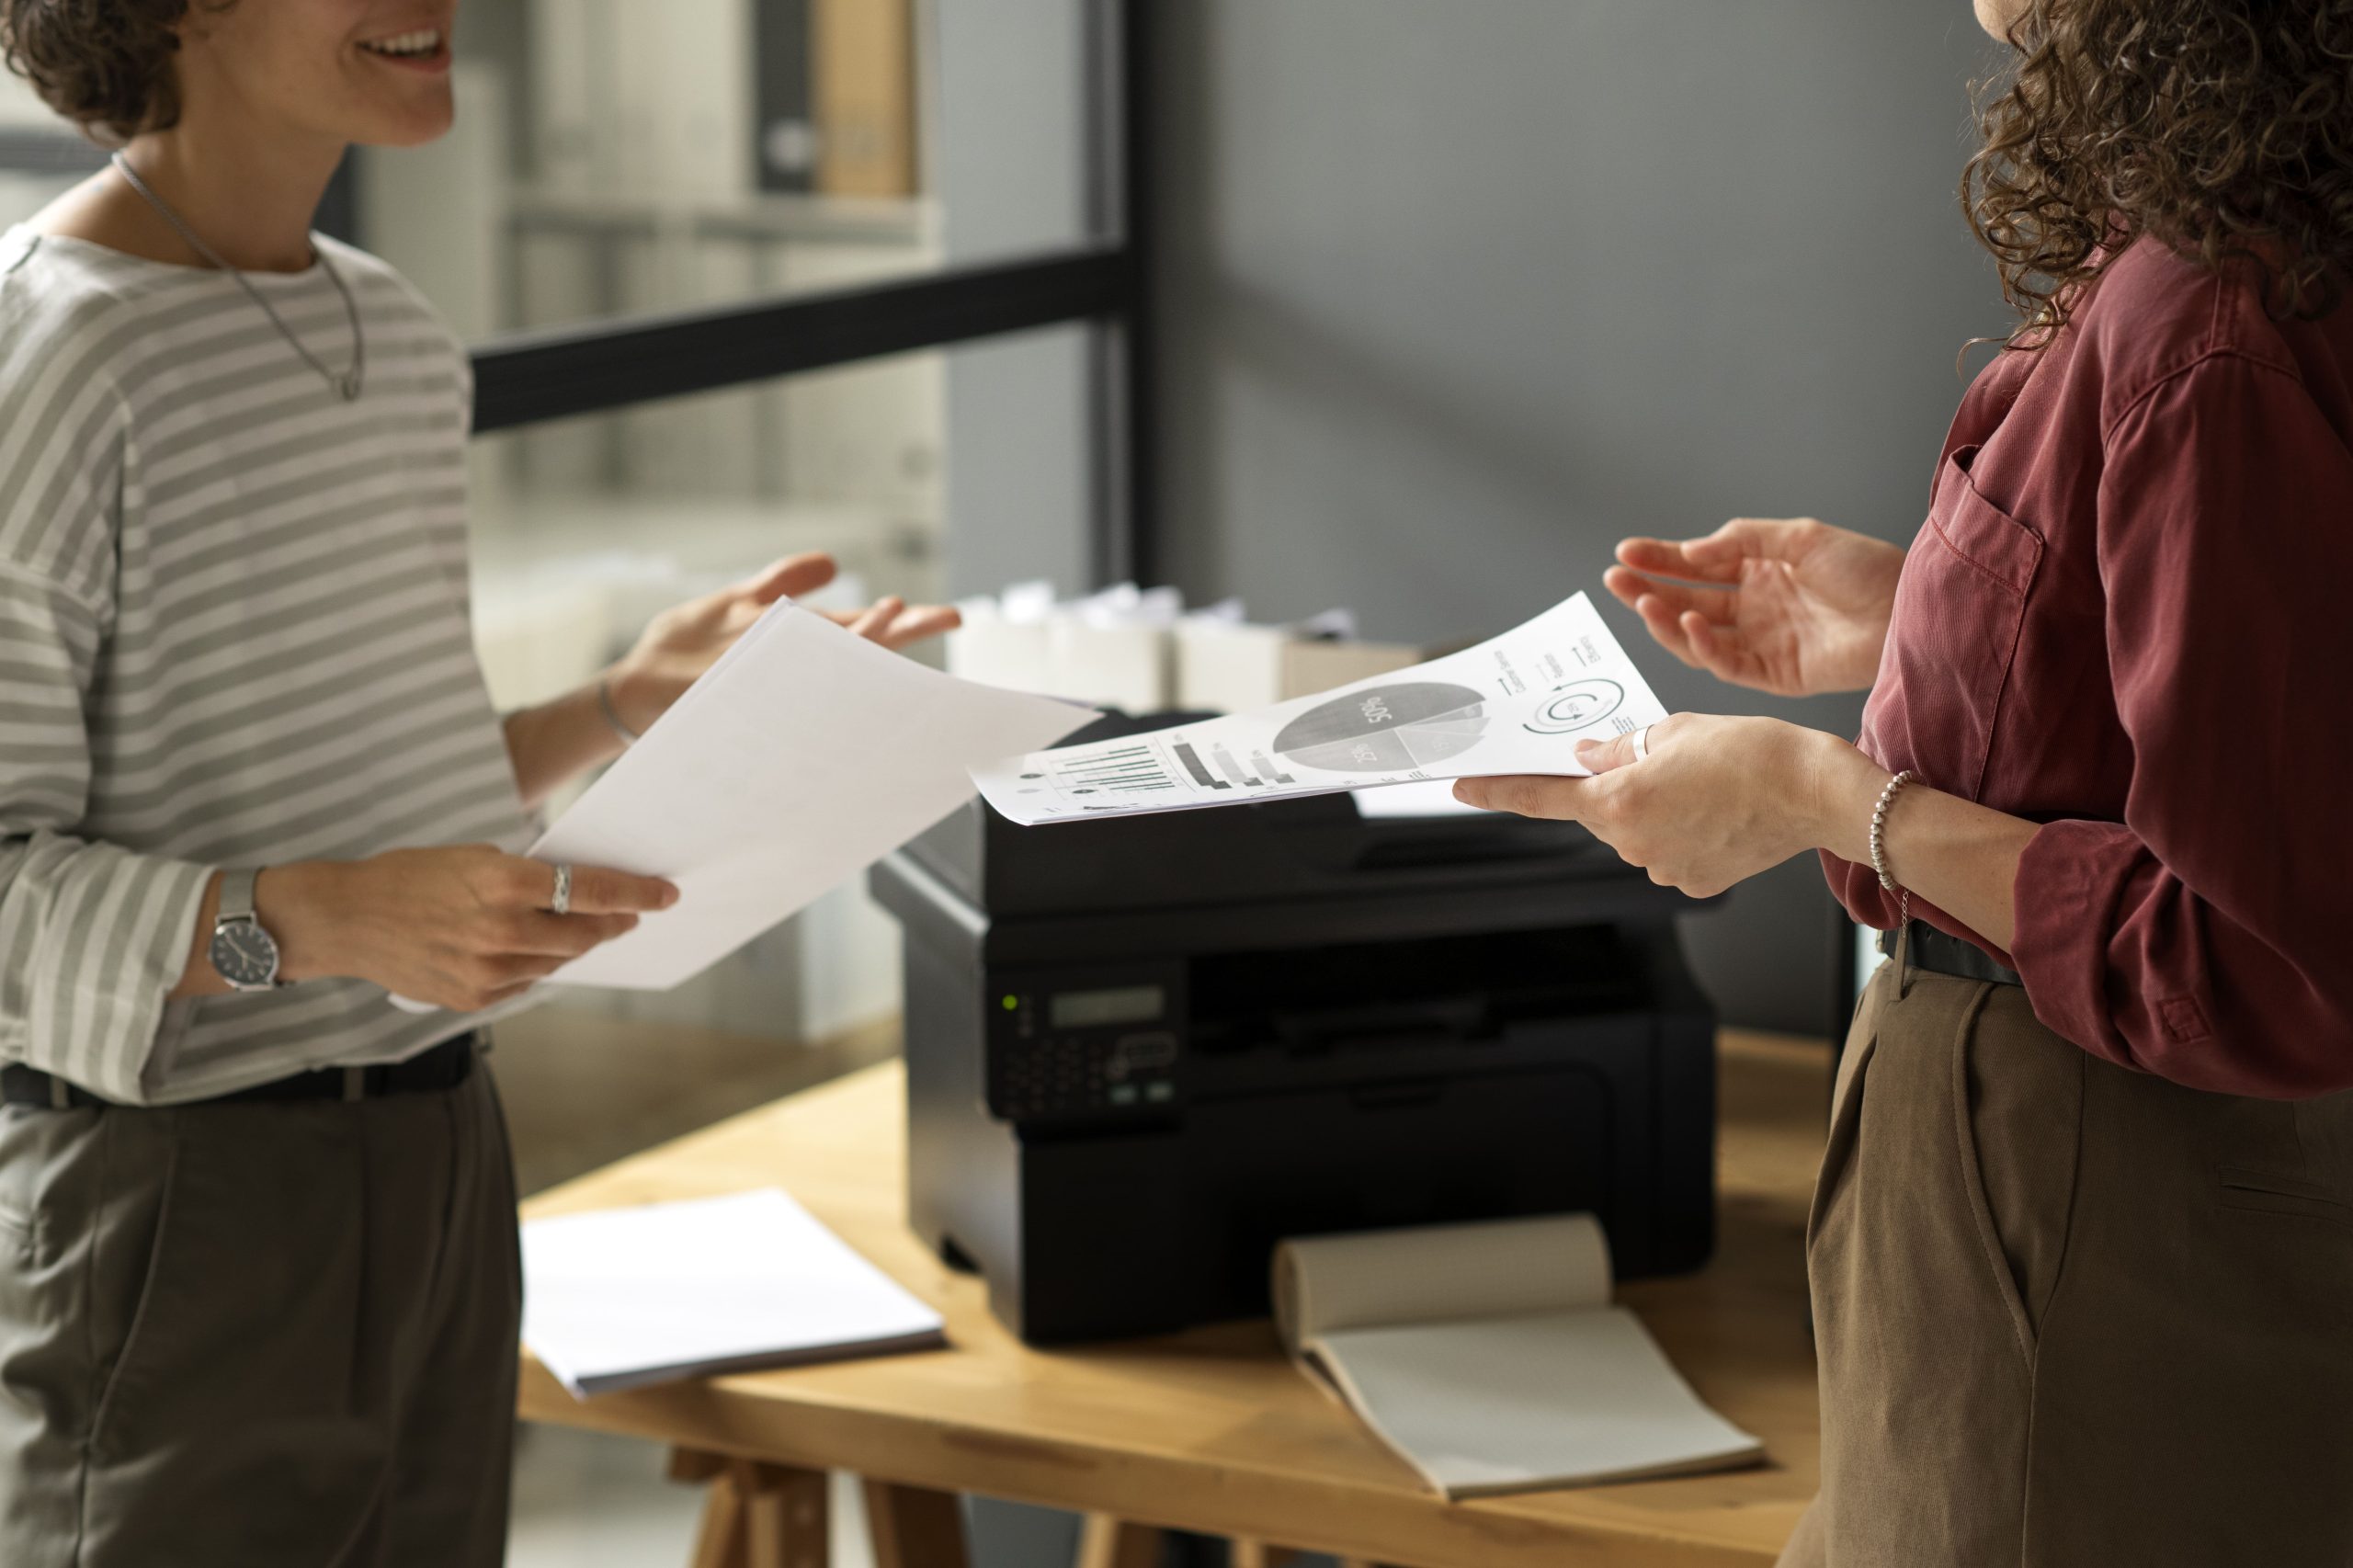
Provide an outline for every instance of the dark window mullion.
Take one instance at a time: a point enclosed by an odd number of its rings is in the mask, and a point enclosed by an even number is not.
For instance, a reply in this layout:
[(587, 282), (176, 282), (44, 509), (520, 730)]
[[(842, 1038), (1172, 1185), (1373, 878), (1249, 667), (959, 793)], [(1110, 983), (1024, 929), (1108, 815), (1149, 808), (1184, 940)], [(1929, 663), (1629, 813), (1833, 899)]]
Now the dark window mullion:
[(1135, 273), (1123, 248), (1106, 248), (792, 296), (782, 299), (494, 338), (474, 349), (477, 433), (596, 412), (1065, 322), (1121, 318), (1132, 311)]

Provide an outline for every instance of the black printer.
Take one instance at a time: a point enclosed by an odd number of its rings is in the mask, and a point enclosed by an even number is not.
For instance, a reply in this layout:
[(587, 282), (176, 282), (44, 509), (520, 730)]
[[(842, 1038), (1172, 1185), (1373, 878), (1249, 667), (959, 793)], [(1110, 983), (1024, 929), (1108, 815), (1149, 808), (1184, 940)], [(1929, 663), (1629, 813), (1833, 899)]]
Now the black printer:
[[(1267, 1312), (1271, 1249), (1283, 1236), (1584, 1210), (1600, 1217), (1620, 1277), (1691, 1269), (1709, 1255), (1713, 1221), (1714, 1017), (1686, 967), (1672, 921), (1689, 903), (1626, 866), (1576, 825), (1496, 815), (1367, 819), (1341, 794), (1202, 811), (1021, 828), (974, 801), (872, 869), (870, 887), (904, 926), (910, 1222), (945, 1258), (984, 1275), (996, 1315), (1032, 1345), (1145, 1334)], [(1103, 720), (1073, 740), (1097, 739), (1178, 722), (1168, 716)]]

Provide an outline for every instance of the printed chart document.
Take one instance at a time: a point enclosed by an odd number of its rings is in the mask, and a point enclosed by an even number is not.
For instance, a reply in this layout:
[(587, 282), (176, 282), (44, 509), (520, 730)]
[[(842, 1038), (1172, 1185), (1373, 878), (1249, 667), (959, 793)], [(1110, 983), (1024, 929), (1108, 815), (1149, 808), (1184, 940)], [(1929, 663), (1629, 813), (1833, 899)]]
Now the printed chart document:
[(1586, 775), (1574, 755), (1576, 742), (1632, 732), (1663, 719), (1666, 713), (1583, 592), (1487, 642), (1415, 666), (1250, 712), (1110, 741), (1013, 756), (975, 770), (974, 778), (992, 807), (1017, 823), (1030, 824), (1224, 805), (1411, 782), (1500, 774)]
[(1273, 1282), (1278, 1325), (1288, 1350), (1448, 1499), (1730, 1468), (1761, 1459), (1762, 1445), (1704, 1405), (1631, 1312), (1612, 1305), (1606, 1238), (1589, 1214), (1293, 1239), (1278, 1248)]
[(955, 679), (854, 635), (823, 616), (779, 600), (528, 851), (536, 858), (666, 877), (680, 888), (678, 903), (553, 972), (553, 982), (662, 990), (688, 979), (801, 908), (971, 798), (970, 768), (1012, 751), (1049, 744), (1094, 717), (1086, 707)]
[(522, 1226), (525, 1342), (575, 1398), (684, 1378), (938, 1346), (946, 1343), (941, 1316), (861, 1256), (780, 1189), (768, 1188), (723, 1197), (533, 1220)]

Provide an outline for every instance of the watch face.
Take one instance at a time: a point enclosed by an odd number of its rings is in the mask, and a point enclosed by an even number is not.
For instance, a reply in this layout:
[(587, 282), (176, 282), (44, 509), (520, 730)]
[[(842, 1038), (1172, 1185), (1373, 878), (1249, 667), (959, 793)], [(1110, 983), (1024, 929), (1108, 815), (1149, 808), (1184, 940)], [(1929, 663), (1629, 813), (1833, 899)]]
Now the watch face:
[(246, 987), (268, 986), (275, 978), (278, 956), (274, 939), (256, 922), (242, 920), (228, 923), (215, 932), (209, 953), (215, 969), (233, 985)]

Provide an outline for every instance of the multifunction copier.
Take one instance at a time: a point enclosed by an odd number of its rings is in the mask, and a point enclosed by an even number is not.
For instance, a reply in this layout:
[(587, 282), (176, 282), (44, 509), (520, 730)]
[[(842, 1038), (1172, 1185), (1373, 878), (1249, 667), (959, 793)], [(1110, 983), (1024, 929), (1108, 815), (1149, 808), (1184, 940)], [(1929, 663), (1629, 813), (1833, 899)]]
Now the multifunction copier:
[[(947, 1259), (983, 1273), (995, 1313), (1033, 1345), (1159, 1332), (1267, 1311), (1270, 1253), (1284, 1236), (1576, 1210), (1599, 1216), (1620, 1277), (1689, 1269), (1706, 1258), (1713, 1233), (1714, 1015), (1684, 964), (1674, 921), (1691, 901), (1654, 885), (1575, 825), (1499, 815), (1367, 816), (1346, 793), (1243, 806), (1022, 828), (974, 801), (872, 869), (870, 886), (904, 927), (910, 1221)], [(1074, 739), (1096, 739), (1175, 721), (1107, 719)]]

